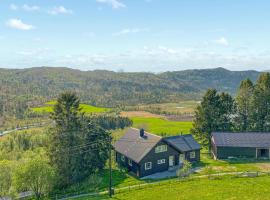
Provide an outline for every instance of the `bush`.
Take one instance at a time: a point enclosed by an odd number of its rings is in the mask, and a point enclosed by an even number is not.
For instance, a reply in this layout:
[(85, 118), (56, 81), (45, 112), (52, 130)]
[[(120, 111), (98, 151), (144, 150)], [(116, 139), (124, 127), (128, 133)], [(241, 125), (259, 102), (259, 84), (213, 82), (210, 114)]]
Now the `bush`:
[(178, 170), (177, 172), (177, 176), (180, 178), (186, 177), (189, 176), (192, 166), (190, 162), (186, 160), (184, 160), (183, 167)]

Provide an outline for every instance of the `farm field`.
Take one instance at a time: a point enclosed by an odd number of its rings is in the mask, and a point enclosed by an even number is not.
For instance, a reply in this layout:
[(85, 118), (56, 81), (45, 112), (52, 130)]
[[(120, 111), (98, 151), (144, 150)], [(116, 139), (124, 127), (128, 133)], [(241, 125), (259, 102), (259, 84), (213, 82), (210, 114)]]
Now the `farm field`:
[(140, 105), (131, 107), (131, 110), (133, 107), (133, 109), (141, 111), (154, 111), (154, 113), (158, 112), (159, 113), (165, 113), (176, 114), (193, 113), (195, 109), (199, 103), (199, 101), (189, 100), (191, 101), (182, 101), (175, 103), (164, 103), (156, 104)]
[(184, 134), (190, 133), (190, 129), (192, 128), (192, 122), (184, 122), (170, 121), (165, 119), (159, 118), (154, 118), (136, 117), (131, 117), (131, 118), (133, 122), (133, 127), (138, 128), (143, 128), (148, 131), (155, 134), (163, 136), (168, 136), (175, 135), (183, 133)]
[[(82, 109), (82, 112), (89, 113), (97, 113), (108, 112), (112, 110), (110, 108), (96, 107), (91, 105), (85, 104), (80, 104), (80, 108)], [(51, 101), (46, 103), (45, 104), (44, 106), (32, 108), (32, 110), (38, 113), (49, 113), (53, 111), (53, 106), (55, 103), (55, 101)]]
[[(266, 177), (246, 178), (237, 178), (228, 176), (220, 179), (215, 179), (210, 180), (206, 178), (202, 179), (194, 179), (178, 182), (180, 181), (173, 181), (170, 183), (166, 183), (158, 185), (151, 186), (147, 186), (143, 189), (136, 189), (116, 194), (112, 199), (123, 200), (135, 199), (146, 200), (151, 200), (155, 199), (164, 200), (170, 199), (171, 200), (216, 200), (231, 199), (257, 200), (261, 200), (270, 199), (270, 190), (268, 186), (270, 183), (270, 178), (265, 176)], [(97, 197), (80, 198), (80, 200), (89, 200), (110, 199), (106, 196), (101, 196)]]

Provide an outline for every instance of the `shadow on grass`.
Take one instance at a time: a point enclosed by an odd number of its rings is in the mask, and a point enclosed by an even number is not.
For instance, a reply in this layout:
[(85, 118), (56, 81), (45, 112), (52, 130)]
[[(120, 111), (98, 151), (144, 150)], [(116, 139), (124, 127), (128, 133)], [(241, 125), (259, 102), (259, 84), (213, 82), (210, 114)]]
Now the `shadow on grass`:
[[(66, 188), (53, 191), (52, 196), (64, 197), (67, 196), (72, 196), (89, 193), (93, 193), (107, 190), (109, 186), (109, 170), (105, 169), (91, 176), (90, 176), (84, 180), (78, 183), (72, 185)], [(126, 172), (125, 170), (117, 169), (113, 169), (112, 172), (112, 184), (113, 188), (122, 187), (124, 187), (128, 185), (137, 184), (141, 183), (146, 182), (137, 178), (136, 176)], [(100, 196), (101, 199), (104, 199), (104, 196)], [(92, 199), (96, 199), (96, 196), (95, 198)]]

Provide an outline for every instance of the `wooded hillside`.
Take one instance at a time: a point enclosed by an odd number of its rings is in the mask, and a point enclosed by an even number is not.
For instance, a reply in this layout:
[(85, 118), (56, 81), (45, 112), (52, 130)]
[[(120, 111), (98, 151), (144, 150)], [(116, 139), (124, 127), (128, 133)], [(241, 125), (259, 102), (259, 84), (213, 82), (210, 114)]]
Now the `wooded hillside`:
[(75, 90), (82, 100), (82, 102), (100, 106), (112, 107), (121, 104), (129, 105), (141, 103), (150, 103), (171, 102), (186, 99), (199, 99), (204, 91), (209, 88), (214, 88), (234, 94), (241, 80), (248, 78), (255, 81), (260, 73), (256, 71), (241, 71), (243, 72), (230, 71), (222, 68), (199, 70), (190, 70), (171, 72), (167, 72), (158, 74), (142, 72), (140, 73), (132, 73), (105, 71), (98, 70), (92, 71), (82, 71), (66, 68), (59, 68), (39, 67), (41, 68), (19, 69), (0, 69), (0, 113), (6, 110), (17, 110), (24, 109), (25, 105), (36, 105), (42, 102), (53, 99), (61, 92), (68, 89)]

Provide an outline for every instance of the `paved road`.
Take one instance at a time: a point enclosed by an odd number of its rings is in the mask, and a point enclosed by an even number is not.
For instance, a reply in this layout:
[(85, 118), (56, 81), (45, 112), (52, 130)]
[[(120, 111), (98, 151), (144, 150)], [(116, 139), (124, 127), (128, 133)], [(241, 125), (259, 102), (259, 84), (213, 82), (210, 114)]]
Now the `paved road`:
[(35, 128), (44, 126), (49, 123), (43, 122), (40, 123), (32, 124), (27, 126), (19, 127), (14, 129), (6, 130), (8, 131), (3, 131), (1, 132), (0, 130), (0, 137), (16, 131), (29, 129), (31, 128)]

